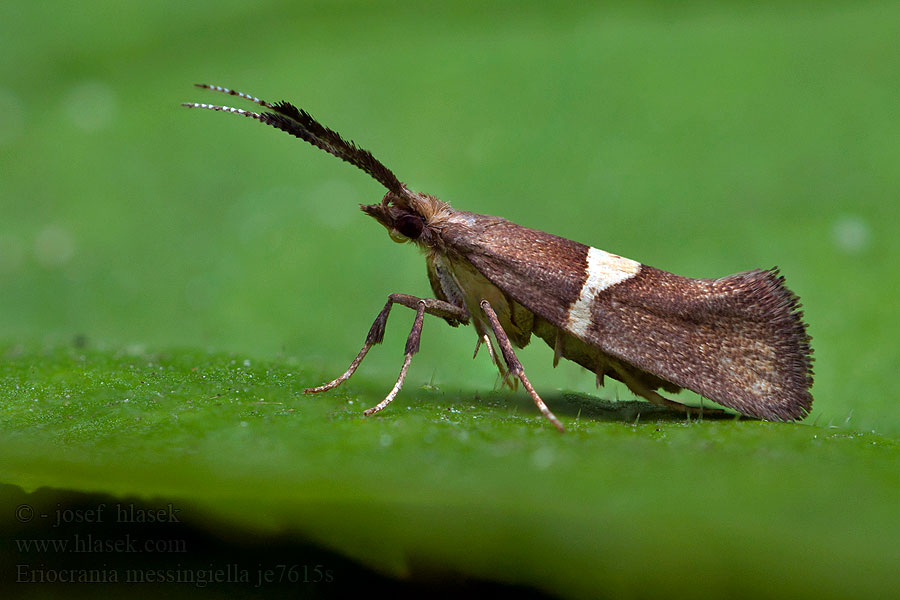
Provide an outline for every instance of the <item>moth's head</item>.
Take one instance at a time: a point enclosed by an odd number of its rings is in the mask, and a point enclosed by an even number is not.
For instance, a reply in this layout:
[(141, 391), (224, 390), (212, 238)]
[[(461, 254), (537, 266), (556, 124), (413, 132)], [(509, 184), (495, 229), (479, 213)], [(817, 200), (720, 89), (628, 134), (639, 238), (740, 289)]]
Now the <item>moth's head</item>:
[(430, 195), (411, 192), (404, 188), (402, 196), (392, 191), (387, 192), (379, 205), (361, 205), (362, 211), (374, 218), (386, 228), (392, 240), (399, 243), (411, 241), (422, 244), (431, 245), (434, 239), (434, 230), (450, 212), (450, 206)]

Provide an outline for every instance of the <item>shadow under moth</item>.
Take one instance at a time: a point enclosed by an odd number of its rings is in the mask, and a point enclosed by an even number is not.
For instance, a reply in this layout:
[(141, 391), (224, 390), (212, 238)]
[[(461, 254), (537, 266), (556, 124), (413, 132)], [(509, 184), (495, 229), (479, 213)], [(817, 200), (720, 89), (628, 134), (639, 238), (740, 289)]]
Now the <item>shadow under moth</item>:
[(561, 432), (565, 428), (535, 391), (513, 349), (526, 346), (534, 334), (552, 347), (554, 366), (564, 357), (595, 373), (598, 387), (606, 375), (622, 382), (635, 394), (661, 406), (691, 414), (723, 413), (721, 409), (688, 406), (659, 395), (658, 389), (672, 394), (685, 388), (744, 415), (767, 420), (789, 421), (804, 418), (811, 408), (812, 350), (798, 299), (786, 286), (777, 269), (753, 270), (715, 279), (687, 278), (542, 231), (519, 226), (503, 218), (457, 210), (434, 196), (410, 190), (375, 157), (288, 102), (270, 103), (244, 93), (213, 85), (197, 84), (201, 88), (240, 97), (263, 108), (258, 112), (206, 103), (184, 103), (186, 107), (228, 112), (251, 118), (291, 134), (363, 170), (388, 190), (379, 204), (361, 205), (362, 211), (384, 225), (393, 241), (414, 243), (425, 254), (428, 278), (435, 298), (423, 298), (393, 293), (375, 320), (358, 355), (342, 376), (305, 392), (321, 392), (334, 388), (351, 377), (371, 347), (381, 342), (391, 307), (396, 303), (416, 311), (398, 380), (383, 401), (363, 413), (368, 416), (385, 408), (400, 392), (413, 355), (417, 352), (425, 314), (441, 318), (451, 325), (473, 324), (477, 335), (476, 354), (483, 343), (506, 385), (520, 381), (542, 414)]

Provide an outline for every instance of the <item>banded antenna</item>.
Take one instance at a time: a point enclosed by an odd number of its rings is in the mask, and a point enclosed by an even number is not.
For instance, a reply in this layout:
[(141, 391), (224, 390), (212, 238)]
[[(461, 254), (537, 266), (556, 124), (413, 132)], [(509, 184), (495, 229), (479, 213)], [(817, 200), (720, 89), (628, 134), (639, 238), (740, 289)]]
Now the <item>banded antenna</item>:
[(336, 132), (316, 121), (310, 114), (288, 102), (284, 101), (273, 104), (251, 95), (219, 86), (206, 84), (194, 84), (198, 87), (242, 98), (261, 106), (272, 112), (255, 112), (233, 107), (203, 103), (187, 102), (181, 105), (190, 108), (198, 108), (231, 113), (251, 118), (286, 132), (315, 146), (355, 166), (364, 171), (401, 199), (410, 199), (412, 194), (398, 179), (394, 173), (373, 156), (370, 152), (343, 138)]

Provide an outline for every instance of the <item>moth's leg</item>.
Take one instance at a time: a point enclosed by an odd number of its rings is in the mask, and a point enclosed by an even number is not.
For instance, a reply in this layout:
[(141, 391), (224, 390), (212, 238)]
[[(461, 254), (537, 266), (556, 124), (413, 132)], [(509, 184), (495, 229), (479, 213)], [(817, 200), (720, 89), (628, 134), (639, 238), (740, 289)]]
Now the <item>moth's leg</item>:
[(479, 349), (482, 343), (487, 347), (490, 359), (496, 366), (498, 370), (500, 379), (500, 389), (505, 385), (515, 392), (518, 380), (510, 380), (510, 373), (495, 351), (493, 344), (489, 335), (480, 329), (480, 325), (476, 321), (476, 327), (478, 338), (473, 358), (477, 357)]
[(615, 369), (620, 378), (632, 392), (644, 398), (655, 405), (667, 408), (690, 415), (696, 415), (721, 416), (730, 415), (725, 410), (713, 408), (695, 407), (686, 405), (682, 403), (665, 398), (655, 391), (650, 389), (629, 373), (618, 365), (613, 364)]
[(377, 405), (368, 409), (363, 412), (364, 416), (369, 416), (385, 408), (394, 399), (401, 389), (407, 373), (413, 355), (418, 352), (423, 323), (424, 316), (426, 308), (424, 301), (420, 301), (418, 304), (416, 317), (406, 343), (404, 361), (400, 373), (396, 382), (392, 389), (384, 399)]
[(494, 311), (487, 300), (482, 299), (480, 305), (489, 322), (509, 370), (516, 375), (526, 389), (540, 411), (560, 432), (564, 432), (564, 427), (557, 417), (552, 413), (536, 392), (525, 374), (524, 369), (514, 352), (513, 348)]
[(561, 330), (557, 328), (556, 333), (554, 346), (553, 367), (556, 368), (563, 353), (563, 336)]
[(468, 322), (469, 316), (465, 309), (441, 300), (428, 298), (424, 299), (404, 294), (395, 293), (390, 295), (384, 307), (373, 323), (367, 335), (364, 345), (347, 370), (339, 377), (325, 384), (304, 390), (305, 393), (316, 393), (333, 389), (351, 377), (371, 347), (382, 342), (388, 317), (393, 304), (399, 304), (418, 311), (420, 303), (425, 305), (424, 312), (430, 314), (444, 318), (449, 318), (464, 323)]

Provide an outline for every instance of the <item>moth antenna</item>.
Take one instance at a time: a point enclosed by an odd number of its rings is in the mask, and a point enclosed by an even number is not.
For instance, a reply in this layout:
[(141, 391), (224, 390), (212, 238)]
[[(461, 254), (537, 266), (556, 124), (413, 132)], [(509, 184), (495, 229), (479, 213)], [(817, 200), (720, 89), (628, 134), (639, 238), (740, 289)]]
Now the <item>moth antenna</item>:
[(398, 179), (393, 172), (379, 161), (368, 151), (359, 147), (353, 142), (342, 138), (340, 134), (318, 122), (307, 112), (286, 101), (271, 103), (251, 95), (224, 87), (207, 84), (195, 84), (197, 87), (242, 98), (269, 110), (257, 112), (226, 106), (202, 103), (188, 102), (181, 105), (190, 108), (199, 108), (231, 113), (248, 117), (286, 132), (359, 168), (367, 173), (386, 188), (401, 198), (408, 199), (412, 197), (412, 193)]
[(201, 88), (243, 98), (266, 108), (274, 109), (273, 105), (254, 96), (245, 93), (220, 86), (205, 84), (193, 84), (197, 87)]

